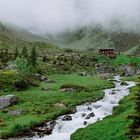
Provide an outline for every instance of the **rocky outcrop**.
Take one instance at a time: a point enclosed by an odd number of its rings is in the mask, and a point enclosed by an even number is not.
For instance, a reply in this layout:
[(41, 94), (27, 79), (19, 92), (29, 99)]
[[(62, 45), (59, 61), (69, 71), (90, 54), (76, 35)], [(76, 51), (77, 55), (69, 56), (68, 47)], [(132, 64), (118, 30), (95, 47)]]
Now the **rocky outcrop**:
[(120, 67), (120, 71), (122, 71), (122, 76), (129, 77), (130, 76), (134, 76), (136, 74), (140, 73), (140, 68), (137, 66), (129, 64), (125, 65), (123, 65)]
[(16, 104), (19, 100), (17, 96), (10, 94), (12, 95), (1, 96), (0, 99), (0, 110), (12, 105)]
[(115, 72), (115, 68), (111, 66), (102, 64), (103, 63), (97, 63), (99, 64), (95, 64), (94, 66), (97, 74), (102, 74), (111, 73)]
[(37, 131), (37, 134), (41, 137), (42, 137), (47, 134), (48, 135), (49, 135), (53, 132), (52, 131), (54, 128), (56, 124), (56, 121), (49, 121), (51, 122), (47, 122), (39, 127), (35, 127), (33, 128), (34, 134), (34, 136)]

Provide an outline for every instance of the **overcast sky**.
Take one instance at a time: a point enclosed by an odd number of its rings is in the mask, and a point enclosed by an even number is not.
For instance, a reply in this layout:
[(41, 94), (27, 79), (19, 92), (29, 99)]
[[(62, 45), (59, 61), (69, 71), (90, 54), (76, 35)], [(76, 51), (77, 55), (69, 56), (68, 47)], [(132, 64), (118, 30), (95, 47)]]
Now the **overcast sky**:
[(48, 32), (52, 32), (54, 33), (63, 31), (67, 29), (74, 29), (80, 26), (88, 25), (92, 25), (99, 24), (106, 28), (115, 28), (114, 24), (116, 20), (124, 31), (130, 30), (128, 31), (140, 31), (140, 0), (0, 0), (0, 21), (8, 22), (37, 32), (41, 32), (43, 33)]

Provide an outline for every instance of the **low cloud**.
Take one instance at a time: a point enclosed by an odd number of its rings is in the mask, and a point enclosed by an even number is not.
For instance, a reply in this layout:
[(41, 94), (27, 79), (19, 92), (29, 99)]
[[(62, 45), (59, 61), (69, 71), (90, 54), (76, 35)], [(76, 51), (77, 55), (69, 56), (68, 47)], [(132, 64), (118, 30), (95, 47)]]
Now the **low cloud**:
[(44, 33), (48, 32), (51, 33), (57, 33), (62, 32), (66, 30), (72, 30), (82, 26), (96, 25), (100, 25), (109, 30), (122, 29), (120, 30), (127, 31), (140, 32), (140, 0), (0, 0), (0, 21), (10, 23), (27, 29), (35, 32)]

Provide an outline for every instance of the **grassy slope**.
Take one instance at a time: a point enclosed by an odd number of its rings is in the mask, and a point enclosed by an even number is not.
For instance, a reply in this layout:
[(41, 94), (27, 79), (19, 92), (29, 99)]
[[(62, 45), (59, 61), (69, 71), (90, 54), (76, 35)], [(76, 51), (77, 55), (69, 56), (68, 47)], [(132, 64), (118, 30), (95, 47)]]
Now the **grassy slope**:
[[(115, 107), (114, 112), (113, 110), (114, 115), (112, 116), (107, 117), (102, 121), (96, 123), (92, 125), (91, 125), (84, 129), (80, 129), (75, 133), (72, 135), (71, 140), (107, 140), (128, 140), (128, 139), (125, 134), (128, 130), (128, 126), (130, 125), (132, 121), (127, 118), (127, 116), (133, 114), (135, 111), (135, 104), (134, 100), (135, 94), (138, 89), (138, 86), (131, 89), (131, 94), (123, 99), (118, 107)], [(137, 80), (137, 78), (134, 79)]]
[[(71, 74), (72, 75), (61, 75), (58, 74), (54, 75), (50, 75), (49, 78), (57, 81), (57, 83), (52, 84), (42, 83), (41, 82), (40, 87), (33, 87), (26, 91), (20, 92), (12, 92), (12, 94), (14, 94), (18, 96), (20, 100), (18, 104), (8, 108), (8, 109), (5, 110), (9, 110), (22, 109), (25, 113), (17, 117), (11, 116), (6, 113), (1, 112), (0, 110), (0, 119), (4, 121), (3, 122), (0, 127), (0, 137), (12, 136), (17, 134), (18, 133), (23, 130), (28, 129), (33, 125), (38, 124), (46, 120), (52, 119), (59, 115), (63, 114), (69, 111), (70, 108), (82, 103), (83, 102), (94, 100), (103, 96), (103, 92), (101, 92), (101, 88), (102, 89), (112, 86), (112, 84), (105, 80), (102, 80), (97, 77), (83, 77)], [(64, 85), (62, 84), (71, 84), (80, 85), (84, 86), (93, 90), (93, 92), (89, 92), (69, 93), (61, 93), (59, 90), (60, 86)], [(63, 103), (68, 107), (66, 108), (60, 108), (54, 107), (54, 103), (55, 105), (57, 103)], [(41, 87), (49, 87), (51, 91), (43, 91), (42, 92)], [(1, 95), (6, 94), (10, 94), (8, 93), (1, 93)]]

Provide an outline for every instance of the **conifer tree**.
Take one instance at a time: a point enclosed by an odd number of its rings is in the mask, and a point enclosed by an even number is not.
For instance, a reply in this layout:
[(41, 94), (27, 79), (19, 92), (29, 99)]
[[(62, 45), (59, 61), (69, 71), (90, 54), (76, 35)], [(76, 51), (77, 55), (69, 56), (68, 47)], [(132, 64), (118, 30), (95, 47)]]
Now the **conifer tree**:
[(26, 47), (23, 47), (21, 54), (21, 56), (25, 57), (27, 60), (28, 56), (28, 51)]
[(32, 47), (30, 58), (30, 63), (34, 68), (36, 66), (37, 62), (37, 55), (36, 48), (34, 47)]

